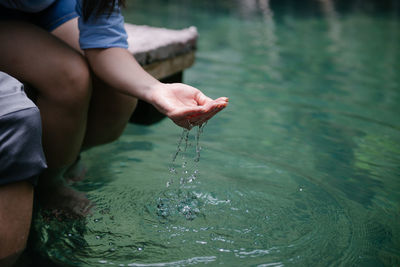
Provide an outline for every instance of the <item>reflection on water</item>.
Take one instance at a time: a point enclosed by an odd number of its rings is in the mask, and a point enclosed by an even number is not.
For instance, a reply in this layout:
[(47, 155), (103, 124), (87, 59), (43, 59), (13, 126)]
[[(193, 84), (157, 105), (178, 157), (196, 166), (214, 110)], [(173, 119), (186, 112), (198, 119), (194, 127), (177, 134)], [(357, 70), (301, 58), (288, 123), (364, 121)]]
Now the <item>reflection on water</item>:
[[(399, 178), (400, 168), (400, 75), (400, 37), (398, 12), (394, 9), (383, 12), (384, 4), (360, 7), (360, 2), (320, 0), (299, 2), (258, 0), (234, 1), (183, 1), (135, 0), (125, 14), (129, 22), (176, 28), (197, 25), (200, 35), (196, 65), (186, 72), (185, 81), (202, 89), (211, 97), (230, 96), (230, 106), (209, 122), (201, 137), (201, 161), (197, 163), (195, 128), (187, 135), (167, 120), (149, 127), (130, 125), (119, 141), (84, 153), (83, 158), (88, 165), (88, 179), (77, 185), (97, 205), (92, 217), (80, 221), (48, 221), (37, 215), (32, 241), (37, 262), (49, 260), (61, 265), (84, 266), (114, 265), (125, 266), (183, 266), (200, 264), (236, 266), (338, 266), (400, 266), (400, 182)], [(177, 146), (181, 149), (171, 165)], [(196, 174), (196, 179), (189, 182), (190, 174)], [(181, 137), (181, 146), (175, 143)]]

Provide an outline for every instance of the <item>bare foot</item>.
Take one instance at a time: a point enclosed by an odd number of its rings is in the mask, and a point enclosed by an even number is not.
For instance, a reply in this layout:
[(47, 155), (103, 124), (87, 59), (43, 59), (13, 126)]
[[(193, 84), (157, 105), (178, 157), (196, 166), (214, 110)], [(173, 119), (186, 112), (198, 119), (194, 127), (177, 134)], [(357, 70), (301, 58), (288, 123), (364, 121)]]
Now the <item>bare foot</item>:
[(85, 217), (90, 213), (93, 206), (91, 202), (84, 193), (75, 190), (70, 187), (63, 185), (48, 192), (44, 195), (40, 196), (43, 208), (51, 211), (55, 215), (61, 214), (69, 218), (80, 218)]
[(72, 165), (68, 167), (63, 176), (67, 183), (69, 184), (77, 182), (83, 180), (85, 177), (87, 170), (83, 163), (82, 162), (80, 155)]
[(54, 215), (61, 214), (68, 218), (80, 218), (85, 217), (90, 213), (93, 206), (92, 202), (87, 198), (85, 194), (74, 189), (69, 186), (59, 177), (55, 176), (52, 177), (49, 175), (46, 177), (46, 173), (44, 176), (39, 179), (39, 183), (37, 189), (37, 195), (40, 202), (42, 208), (50, 211)]

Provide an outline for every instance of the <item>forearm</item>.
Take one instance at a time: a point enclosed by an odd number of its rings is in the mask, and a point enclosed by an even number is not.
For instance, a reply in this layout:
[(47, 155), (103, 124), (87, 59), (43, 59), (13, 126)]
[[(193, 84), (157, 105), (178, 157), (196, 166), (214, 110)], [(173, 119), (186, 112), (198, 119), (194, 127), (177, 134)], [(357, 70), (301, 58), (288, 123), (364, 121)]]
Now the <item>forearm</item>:
[(89, 49), (85, 50), (85, 54), (94, 73), (105, 82), (120, 92), (146, 101), (151, 103), (150, 94), (151, 88), (160, 83), (160, 82), (147, 73), (137, 62), (130, 52), (122, 48), (107, 48), (105, 49)]
[(120, 92), (141, 99), (150, 103), (161, 112), (166, 115), (178, 125), (189, 129), (194, 125), (200, 125), (208, 120), (227, 105), (228, 98), (220, 98), (213, 100), (194, 87), (179, 83), (169, 84), (165, 84), (161, 83), (146, 72), (142, 68), (128, 51), (122, 48), (108, 48), (106, 49), (86, 49), (85, 52), (87, 58), (92, 69), (97, 76)]

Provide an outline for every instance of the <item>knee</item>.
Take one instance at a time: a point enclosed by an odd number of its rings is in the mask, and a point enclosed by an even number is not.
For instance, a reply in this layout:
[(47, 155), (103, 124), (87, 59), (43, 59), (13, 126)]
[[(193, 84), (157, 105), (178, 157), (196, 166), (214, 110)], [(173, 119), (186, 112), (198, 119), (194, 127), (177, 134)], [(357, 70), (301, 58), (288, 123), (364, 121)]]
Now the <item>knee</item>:
[(88, 65), (82, 57), (81, 59), (70, 63), (65, 65), (61, 75), (60, 86), (59, 90), (62, 96), (62, 100), (64, 104), (70, 106), (74, 107), (82, 105), (87, 107), (88, 106), (91, 94), (91, 80), (90, 73)]
[(48, 94), (52, 99), (56, 103), (62, 107), (69, 109), (73, 112), (80, 112), (84, 109), (87, 109), (91, 95), (91, 80), (89, 67), (85, 59), (81, 56), (77, 55), (73, 60), (70, 60), (61, 66), (54, 80), (55, 84), (48, 90)]

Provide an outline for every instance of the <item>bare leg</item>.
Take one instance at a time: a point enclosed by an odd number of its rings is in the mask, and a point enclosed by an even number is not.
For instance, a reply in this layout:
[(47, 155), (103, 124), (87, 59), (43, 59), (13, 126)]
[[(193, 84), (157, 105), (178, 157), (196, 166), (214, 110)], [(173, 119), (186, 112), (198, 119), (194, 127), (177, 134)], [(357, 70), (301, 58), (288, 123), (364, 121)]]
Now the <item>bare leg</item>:
[[(89, 109), (86, 133), (84, 138), (83, 147), (85, 149), (98, 145), (111, 142), (117, 139), (122, 133), (137, 104), (137, 99), (129, 96), (118, 93), (115, 89), (106, 84), (99, 78), (92, 75), (93, 91)], [(79, 19), (75, 18), (63, 24), (59, 27), (55, 29), (52, 33), (71, 47), (82, 54), (84, 53), (79, 46), (79, 33), (77, 21)]]
[(33, 186), (28, 182), (24, 181), (0, 186), (0, 266), (12, 266), (25, 248), (29, 232), (31, 222), (33, 201)]
[[(94, 146), (111, 142), (117, 139), (122, 133), (127, 123), (137, 104), (137, 99), (121, 94), (106, 84), (100, 79), (92, 75), (92, 79), (93, 91), (88, 114), (88, 118), (85, 137), (84, 138), (82, 149), (87, 149)], [(71, 47), (83, 55), (84, 53), (79, 46), (79, 32), (76, 18), (67, 22), (55, 29), (52, 33)], [(83, 179), (86, 170), (78, 160), (66, 172), (66, 178), (71, 181), (77, 181)]]
[(87, 130), (84, 139), (83, 146), (84, 150), (97, 145), (108, 143), (114, 141), (119, 138), (126, 126), (137, 104), (137, 99), (118, 93), (115, 89), (108, 86), (97, 78), (94, 78), (93, 83), (93, 94), (89, 109), (88, 117)]
[(40, 110), (43, 124), (43, 144), (49, 168), (62, 168), (73, 162), (80, 150), (86, 128), (88, 105), (90, 98), (90, 73), (85, 59), (77, 52), (63, 42), (37, 27), (27, 23), (19, 22), (0, 22), (0, 69), (22, 81), (27, 82), (38, 89), (37, 104)]
[(91, 94), (90, 87), (90, 73), (85, 59), (81, 54), (47, 32), (33, 25), (27, 23), (6, 21), (8, 22), (0, 22), (0, 70), (5, 71), (20, 80), (29, 83), (38, 89), (37, 104), (41, 113), (43, 129), (43, 145), (49, 169), (45, 171), (39, 180), (38, 193), (39, 198), (43, 204), (51, 205), (68, 206), (70, 210), (76, 211), (75, 207), (82, 202), (74, 201), (78, 193), (62, 184), (61, 171), (67, 166), (73, 163), (81, 148), (86, 128), (88, 107)]

